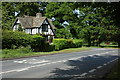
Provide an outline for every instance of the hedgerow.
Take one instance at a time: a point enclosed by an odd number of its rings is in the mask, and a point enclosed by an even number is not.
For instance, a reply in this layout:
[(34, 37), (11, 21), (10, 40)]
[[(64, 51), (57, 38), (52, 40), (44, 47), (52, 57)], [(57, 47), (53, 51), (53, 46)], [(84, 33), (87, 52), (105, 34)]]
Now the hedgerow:
[(23, 32), (5, 30), (6, 31), (2, 31), (2, 48), (5, 49), (17, 49), (21, 47), (25, 47), (30, 46), (33, 52), (34, 51), (45, 51), (43, 52), (49, 51), (53, 51), (55, 49), (55, 45), (51, 45), (47, 42), (43, 40), (45, 39), (41, 36), (39, 35), (33, 35), (27, 34)]
[(28, 46), (31, 42), (32, 40), (31, 35), (27, 34), (23, 32), (14, 31), (16, 32), (12, 31), (4, 30), (6, 31), (2, 31), (2, 48), (5, 49), (5, 48), (8, 49), (12, 49), (16, 48), (14, 49), (21, 47), (19, 46), (24, 46), (24, 47)]
[(73, 48), (82, 47), (82, 42), (84, 41), (77, 39), (73, 40), (75, 39), (71, 40), (73, 39), (55, 39), (54, 38), (53, 43), (55, 46), (55, 50), (59, 50), (69, 48)]

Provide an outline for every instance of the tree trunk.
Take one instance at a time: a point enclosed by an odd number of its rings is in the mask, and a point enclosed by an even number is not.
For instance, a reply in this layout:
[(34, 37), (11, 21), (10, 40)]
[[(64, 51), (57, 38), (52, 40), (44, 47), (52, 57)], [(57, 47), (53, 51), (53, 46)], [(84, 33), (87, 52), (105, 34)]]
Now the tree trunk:
[(91, 45), (91, 40), (88, 40), (88, 47), (92, 46)]

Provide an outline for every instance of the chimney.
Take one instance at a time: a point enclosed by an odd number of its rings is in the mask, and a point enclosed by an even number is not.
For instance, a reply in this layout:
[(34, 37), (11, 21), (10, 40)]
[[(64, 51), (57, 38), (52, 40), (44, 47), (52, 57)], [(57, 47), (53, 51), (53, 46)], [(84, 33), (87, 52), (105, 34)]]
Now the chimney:
[(37, 13), (36, 16), (36, 18), (38, 18), (42, 17), (42, 14), (41, 13)]

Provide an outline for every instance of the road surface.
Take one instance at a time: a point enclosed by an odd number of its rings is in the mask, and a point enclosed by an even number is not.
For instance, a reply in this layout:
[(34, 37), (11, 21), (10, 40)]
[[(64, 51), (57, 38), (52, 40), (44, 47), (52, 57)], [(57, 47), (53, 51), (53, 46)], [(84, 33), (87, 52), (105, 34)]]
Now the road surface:
[(96, 73), (97, 75), (96, 71), (102, 71), (100, 70), (106, 71), (109, 66), (114, 64), (114, 62), (116, 62), (118, 58), (118, 49), (114, 49), (100, 48), (93, 48), (92, 50), (86, 51), (77, 52), (71, 53), (64, 53), (60, 54), (50, 55), (35, 57), (25, 58), (10, 60), (6, 60), (2, 61), (2, 72), (0, 72), (0, 75), (2, 75), (2, 78), (71, 78), (82, 77), (82, 78), (88, 75), (90, 76), (88, 77), (95, 76)]

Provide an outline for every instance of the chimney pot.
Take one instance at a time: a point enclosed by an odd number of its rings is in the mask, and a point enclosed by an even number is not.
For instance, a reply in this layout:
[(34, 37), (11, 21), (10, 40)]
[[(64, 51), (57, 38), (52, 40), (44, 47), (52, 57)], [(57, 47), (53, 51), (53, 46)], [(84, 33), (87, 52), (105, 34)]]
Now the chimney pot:
[(42, 14), (41, 13), (37, 13), (36, 16), (36, 18), (38, 18), (42, 17)]

